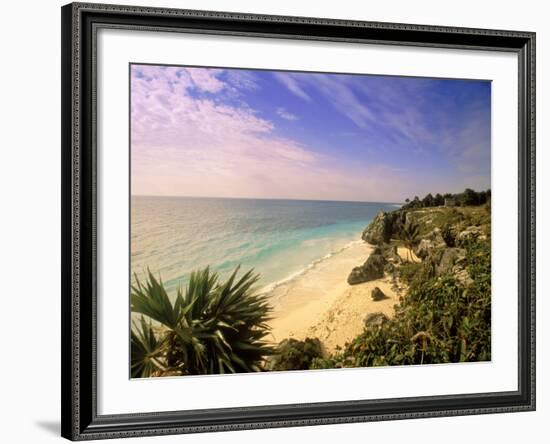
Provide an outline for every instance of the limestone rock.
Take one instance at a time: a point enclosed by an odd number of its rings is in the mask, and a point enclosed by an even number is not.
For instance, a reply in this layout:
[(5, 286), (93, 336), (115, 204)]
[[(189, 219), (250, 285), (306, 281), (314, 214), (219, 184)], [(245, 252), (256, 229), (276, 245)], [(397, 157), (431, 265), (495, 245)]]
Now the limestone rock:
[(364, 320), (364, 324), (365, 328), (368, 328), (379, 327), (389, 319), (384, 313), (380, 312), (375, 312), (377, 313), (372, 313), (366, 316)]
[(380, 211), (363, 232), (362, 235), (362, 239), (371, 244), (380, 245), (384, 243), (388, 243), (395, 234), (399, 232), (400, 228), (405, 223), (405, 212), (396, 211), (392, 212), (388, 212)]
[(371, 254), (367, 260), (362, 266), (354, 267), (347, 280), (348, 284), (353, 285), (370, 281), (384, 277), (385, 258), (380, 254), (375, 254), (376, 251)]
[(417, 256), (422, 259), (426, 258), (433, 250), (441, 248), (448, 246), (442, 236), (440, 228), (436, 228), (421, 239), (419, 243), (413, 250), (416, 255)]
[(396, 271), (396, 267), (393, 262), (386, 262), (384, 269), (385, 272), (391, 275), (392, 274)]
[(459, 233), (456, 237), (456, 246), (464, 246), (471, 241), (479, 239), (482, 240), (488, 239), (484, 232), (480, 227), (470, 226), (464, 230)]
[(454, 275), (458, 282), (467, 287), (473, 284), (475, 282), (474, 281), (470, 276), (467, 270), (466, 269), (455, 266), (452, 271)]
[(382, 247), (382, 254), (386, 260), (386, 261), (396, 264), (394, 265), (399, 265), (404, 261), (398, 253), (398, 249), (396, 245), (387, 245), (387, 244)]
[(376, 216), (371, 222), (367, 228), (363, 231), (362, 235), (362, 239), (369, 243), (374, 244), (380, 244), (385, 242), (386, 236), (388, 213), (381, 211)]
[(443, 252), (440, 259), (439, 263), (436, 267), (436, 271), (438, 275), (444, 274), (452, 271), (455, 264), (462, 262), (466, 255), (466, 250), (459, 248), (446, 248)]
[(374, 302), (375, 301), (380, 301), (388, 298), (379, 287), (375, 287), (371, 292), (371, 296)]

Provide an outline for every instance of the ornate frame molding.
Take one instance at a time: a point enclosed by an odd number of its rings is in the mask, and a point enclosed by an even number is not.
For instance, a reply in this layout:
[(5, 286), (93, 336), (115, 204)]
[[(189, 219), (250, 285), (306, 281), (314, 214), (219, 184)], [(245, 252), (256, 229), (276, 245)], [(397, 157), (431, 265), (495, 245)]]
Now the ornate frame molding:
[[(535, 410), (535, 33), (525, 32), (326, 19), (322, 18), (277, 16), (79, 3), (73, 3), (62, 7), (62, 322), (62, 436), (72, 440), (79, 440), (326, 424), (524, 411)], [(95, 51), (96, 32), (99, 27), (181, 32), (203, 32), (219, 34), (419, 46), (515, 52), (519, 62), (519, 137), (518, 141), (519, 171), (519, 312), (519, 388), (516, 392), (323, 403), (138, 414), (98, 415), (95, 362), (96, 350), (96, 203), (95, 124), (96, 120)]]

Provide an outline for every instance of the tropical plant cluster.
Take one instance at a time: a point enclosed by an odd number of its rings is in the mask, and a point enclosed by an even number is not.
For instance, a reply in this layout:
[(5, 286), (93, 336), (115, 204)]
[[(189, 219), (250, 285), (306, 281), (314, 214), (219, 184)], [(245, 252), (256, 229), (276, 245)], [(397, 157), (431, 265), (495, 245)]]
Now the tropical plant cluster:
[(341, 350), (326, 359), (315, 359), (310, 368), (333, 368), (438, 363), (484, 361), (491, 359), (491, 268), (490, 239), (475, 239), (463, 245), (466, 252), (462, 265), (472, 279), (462, 283), (453, 272), (437, 273), (429, 260), (418, 263), (408, 262), (399, 268), (400, 279), (409, 285), (408, 293), (400, 299), (393, 318), (384, 320), (381, 324), (364, 330)]
[(250, 270), (238, 278), (238, 267), (226, 281), (220, 282), (217, 274), (207, 268), (191, 274), (189, 283), (185, 291), (178, 290), (175, 300), (171, 301), (162, 282), (149, 272), (146, 281), (142, 282), (136, 275), (131, 294), (131, 308), (134, 317), (140, 315), (133, 323), (131, 334), (131, 377), (174, 376), (201, 374), (218, 374), (261, 371), (265, 358), (274, 353), (274, 347), (265, 339), (269, 331), (267, 324), (271, 310), (266, 296), (256, 294), (254, 286), (259, 277)]

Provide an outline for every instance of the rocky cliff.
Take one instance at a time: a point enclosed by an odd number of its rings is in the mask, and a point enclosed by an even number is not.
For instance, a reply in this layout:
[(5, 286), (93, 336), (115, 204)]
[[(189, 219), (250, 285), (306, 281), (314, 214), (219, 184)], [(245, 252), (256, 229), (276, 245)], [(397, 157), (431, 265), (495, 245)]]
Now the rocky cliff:
[[(397, 276), (401, 265), (409, 261), (402, 260), (396, 252), (398, 246), (412, 247), (412, 251), (430, 275), (452, 274), (462, 283), (469, 284), (471, 280), (463, 265), (466, 245), (475, 240), (486, 240), (490, 238), (490, 210), (480, 206), (455, 208), (439, 207), (404, 210), (400, 209), (390, 212), (380, 212), (365, 229), (362, 234), (363, 240), (377, 247), (365, 263), (354, 268), (348, 278), (348, 283), (352, 285), (383, 277), (385, 272)], [(404, 227), (415, 225), (416, 236), (405, 241), (403, 233)]]

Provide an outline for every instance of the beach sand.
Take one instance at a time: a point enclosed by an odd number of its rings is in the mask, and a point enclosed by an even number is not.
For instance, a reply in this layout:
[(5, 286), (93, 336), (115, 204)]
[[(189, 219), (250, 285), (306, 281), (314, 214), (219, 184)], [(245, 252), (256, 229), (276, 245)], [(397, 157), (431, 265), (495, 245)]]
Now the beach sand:
[[(394, 305), (399, 302), (399, 294), (392, 289), (392, 283), (388, 277), (352, 286), (347, 283), (347, 278), (353, 268), (364, 263), (374, 247), (359, 240), (349, 247), (318, 263), (296, 278), (275, 288), (271, 294), (274, 307), (273, 318), (270, 322), (272, 340), (277, 343), (287, 338), (303, 339), (317, 337), (322, 342), (324, 354), (333, 352), (336, 346), (342, 346), (363, 331), (365, 318), (369, 313), (381, 312), (391, 317), (394, 311)], [(371, 292), (377, 285), (388, 298), (380, 301), (372, 301)]]

